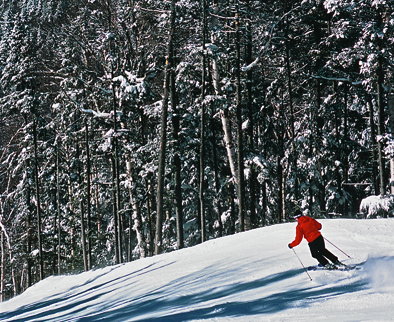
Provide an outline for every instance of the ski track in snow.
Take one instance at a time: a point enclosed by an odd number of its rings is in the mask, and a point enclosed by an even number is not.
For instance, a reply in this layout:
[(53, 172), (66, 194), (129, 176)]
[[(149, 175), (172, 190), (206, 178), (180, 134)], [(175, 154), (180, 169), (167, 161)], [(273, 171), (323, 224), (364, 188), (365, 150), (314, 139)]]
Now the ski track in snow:
[[(350, 259), (326, 241), (326, 247), (339, 257), (345, 264), (357, 264), (361, 270), (339, 271), (309, 271), (312, 282), (291, 250), (286, 245), (294, 239), (296, 223), (279, 224), (209, 241), (197, 246), (129, 263), (94, 270), (76, 275), (49, 277), (33, 286), (20, 296), (0, 304), (0, 321), (112, 321), (312, 321), (392, 321), (394, 293), (394, 254), (392, 235), (394, 228), (394, 219), (374, 219), (366, 220), (344, 219), (319, 220), (323, 223), (322, 235), (351, 255)], [(315, 265), (316, 261), (310, 256), (307, 244), (305, 240), (295, 250), (305, 266)]]

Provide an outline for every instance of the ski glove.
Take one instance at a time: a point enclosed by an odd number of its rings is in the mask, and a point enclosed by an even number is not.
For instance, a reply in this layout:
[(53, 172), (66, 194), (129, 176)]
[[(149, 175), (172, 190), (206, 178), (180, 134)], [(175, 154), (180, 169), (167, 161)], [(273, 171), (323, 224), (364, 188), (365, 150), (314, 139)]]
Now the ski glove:
[(291, 250), (292, 248), (289, 242), (288, 246)]

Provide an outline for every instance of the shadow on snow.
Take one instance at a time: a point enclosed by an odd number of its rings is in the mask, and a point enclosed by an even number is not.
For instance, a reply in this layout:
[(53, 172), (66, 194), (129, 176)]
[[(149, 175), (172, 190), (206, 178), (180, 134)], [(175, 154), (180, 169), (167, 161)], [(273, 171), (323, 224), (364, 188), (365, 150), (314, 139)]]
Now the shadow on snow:
[[(193, 305), (204, 305), (204, 302), (216, 300), (232, 295), (264, 287), (269, 285), (304, 273), (303, 269), (299, 269), (280, 273), (261, 279), (249, 282), (231, 285), (225, 288), (213, 289), (195, 294), (169, 298), (155, 298), (140, 302), (131, 301), (118, 310), (114, 310), (110, 312), (102, 312), (96, 315), (78, 319), (78, 321), (123, 321), (127, 320), (150, 321), (168, 321), (184, 321), (196, 319), (210, 319), (224, 317), (246, 316), (258, 314), (270, 314), (279, 312), (295, 306), (306, 307), (310, 302), (315, 300), (339, 295), (351, 292), (356, 292), (363, 289), (366, 283), (362, 281), (357, 282), (350, 285), (344, 285), (327, 288), (313, 287), (282, 292), (278, 292), (274, 294), (247, 302), (243, 301), (235, 301), (217, 304), (207, 307), (208, 303), (202, 308), (193, 308)], [(162, 317), (151, 312), (162, 312)], [(149, 317), (143, 317), (149, 314)]]
[[(138, 297), (119, 299), (112, 301), (96, 301), (111, 292), (120, 292), (132, 288), (134, 283), (132, 277), (136, 277), (149, 271), (149, 266), (143, 269), (87, 288), (72, 294), (68, 291), (64, 296), (36, 303), (11, 312), (0, 314), (0, 320), (10, 318), (15, 322), (31, 320), (46, 320), (67, 321), (97, 321), (110, 322), (131, 320), (146, 321), (162, 321), (164, 317), (166, 321), (185, 321), (195, 319), (208, 319), (224, 317), (246, 316), (258, 314), (273, 314), (294, 307), (306, 307), (313, 301), (362, 290), (368, 282), (364, 280), (359, 280), (347, 285), (321, 286), (311, 285), (302, 289), (288, 290), (279, 292), (247, 302), (243, 301), (225, 300), (226, 297), (239, 293), (255, 290), (305, 273), (303, 269), (290, 270), (256, 280), (241, 283), (229, 284), (218, 287), (212, 286), (202, 292), (197, 283), (204, 282), (209, 284), (210, 274), (206, 275), (206, 270), (211, 268), (215, 275), (220, 273), (215, 271), (214, 267), (207, 268), (202, 271), (183, 277), (155, 290)], [(34, 314), (34, 310), (42, 310), (48, 306), (48, 310)], [(210, 303), (218, 300), (222, 302), (217, 304)], [(162, 267), (156, 267), (151, 270), (159, 269)], [(197, 290), (194, 294), (193, 287)]]
[[(131, 278), (139, 276), (158, 269), (159, 269), (172, 264), (167, 264), (154, 268), (155, 264), (151, 264), (137, 271), (134, 271), (122, 276), (116, 276), (112, 279), (96, 284), (95, 281), (116, 269), (116, 267), (111, 268), (110, 271), (106, 271), (103, 275), (99, 275), (94, 278), (88, 280), (83, 284), (74, 286), (65, 292), (61, 294), (52, 295), (49, 299), (27, 305), (17, 309), (17, 310), (4, 313), (0, 313), (0, 321), (12, 318), (13, 322), (17, 322), (39, 320), (48, 321), (51, 319), (50, 315), (62, 316), (63, 311), (63, 316), (67, 315), (71, 310), (74, 315), (79, 311), (84, 311), (89, 306), (89, 302), (92, 302), (105, 295), (111, 292), (115, 292), (119, 289), (114, 285), (124, 286), (126, 283), (126, 287), (132, 287), (133, 282), (125, 283)], [(38, 310), (43, 312), (32, 313)], [(105, 307), (105, 303), (99, 307), (101, 307)], [(56, 306), (56, 308), (51, 308), (51, 306)]]

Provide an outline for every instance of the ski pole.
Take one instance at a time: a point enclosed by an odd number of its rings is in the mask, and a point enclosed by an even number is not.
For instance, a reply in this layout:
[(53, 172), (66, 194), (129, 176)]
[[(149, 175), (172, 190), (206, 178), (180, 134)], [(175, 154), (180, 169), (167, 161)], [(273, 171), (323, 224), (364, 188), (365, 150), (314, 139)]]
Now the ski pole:
[(349, 258), (351, 258), (351, 257), (335, 245), (326, 238), (324, 236), (324, 239), (340, 251), (344, 254)]
[(293, 247), (292, 249), (293, 251), (296, 256), (304, 269), (310, 280), (311, 282), (312, 280), (312, 279), (310, 275), (305, 267), (297, 254), (294, 249)]

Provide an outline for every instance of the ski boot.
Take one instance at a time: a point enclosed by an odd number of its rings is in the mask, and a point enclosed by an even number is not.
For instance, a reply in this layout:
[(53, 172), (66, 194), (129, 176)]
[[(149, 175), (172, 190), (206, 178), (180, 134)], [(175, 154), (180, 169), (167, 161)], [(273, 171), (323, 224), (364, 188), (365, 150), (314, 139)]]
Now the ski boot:
[(343, 263), (338, 260), (337, 260), (333, 263), (335, 266), (342, 267), (347, 267), (347, 265)]
[(327, 263), (324, 267), (324, 269), (329, 270), (335, 270), (339, 268), (333, 264), (329, 263)]

